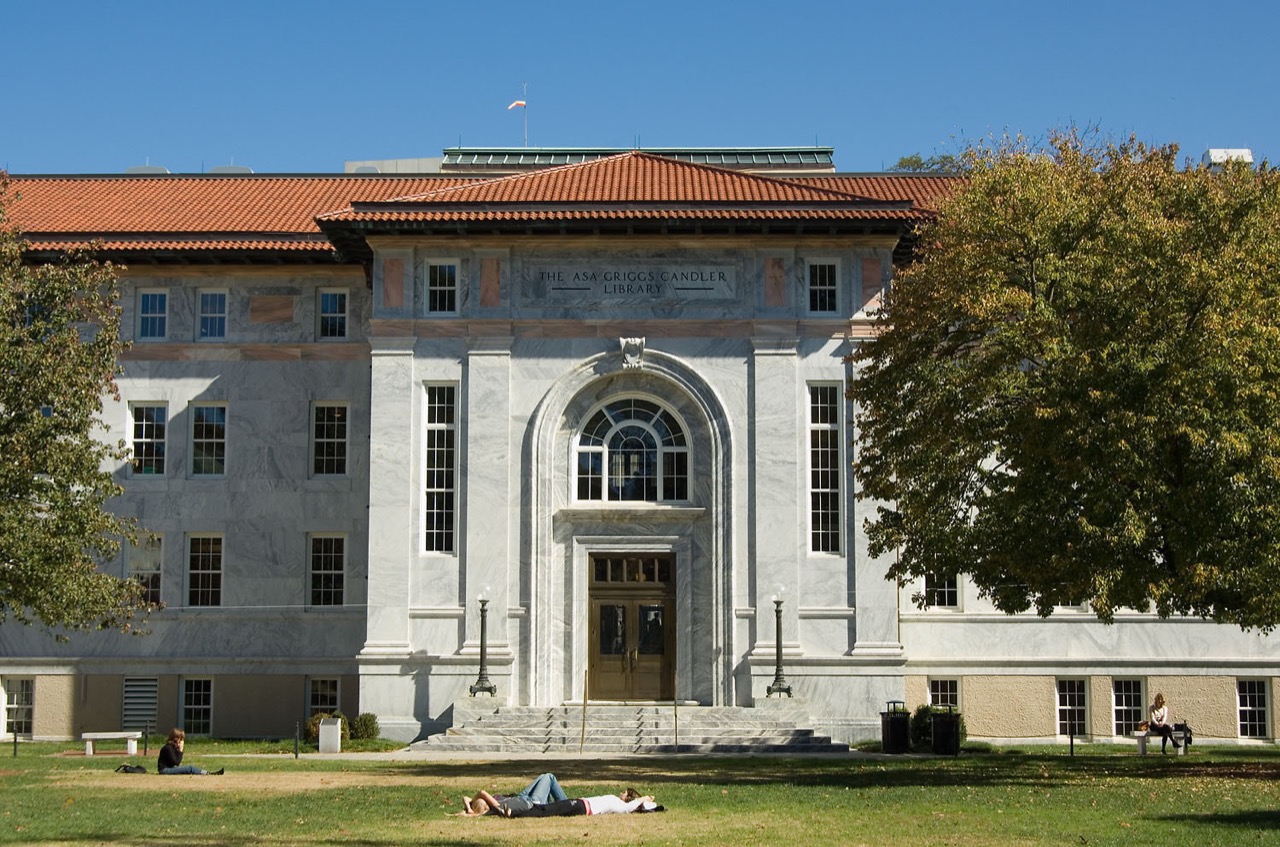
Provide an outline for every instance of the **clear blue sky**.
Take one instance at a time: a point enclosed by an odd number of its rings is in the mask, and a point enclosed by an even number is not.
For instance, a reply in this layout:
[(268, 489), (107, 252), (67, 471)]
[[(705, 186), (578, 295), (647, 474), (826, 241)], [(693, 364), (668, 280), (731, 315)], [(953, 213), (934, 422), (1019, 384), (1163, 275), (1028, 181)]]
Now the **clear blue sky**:
[(262, 172), (339, 173), (345, 160), (438, 156), (448, 146), (522, 146), (522, 114), (506, 108), (527, 86), (529, 146), (832, 146), (840, 171), (880, 171), (905, 154), (955, 151), (960, 142), (1007, 130), (1039, 137), (1052, 127), (1095, 124), (1111, 134), (1179, 144), (1194, 159), (1208, 147), (1252, 147), (1257, 158), (1280, 158), (1280, 4), (1264, 0), (997, 2), (742, 0), (509, 2), (505, 0), (257, 2), (0, 0), (6, 86), (0, 121), (0, 167), (16, 173), (116, 173), (145, 162), (189, 173), (235, 162)]

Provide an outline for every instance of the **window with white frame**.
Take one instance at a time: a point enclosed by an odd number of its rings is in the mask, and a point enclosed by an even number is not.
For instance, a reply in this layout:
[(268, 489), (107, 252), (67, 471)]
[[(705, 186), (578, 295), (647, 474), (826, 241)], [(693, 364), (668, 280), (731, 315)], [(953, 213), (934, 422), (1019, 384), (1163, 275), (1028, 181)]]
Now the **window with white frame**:
[(347, 473), (349, 406), (342, 403), (316, 403), (313, 407), (312, 450), (312, 473), (316, 476), (341, 476)]
[(197, 340), (216, 340), (225, 339), (226, 335), (227, 311), (227, 292), (216, 290), (200, 290), (197, 294), (198, 305), (197, 326)]
[(308, 718), (318, 714), (332, 714), (338, 711), (340, 706), (339, 693), (339, 678), (320, 678), (314, 677), (309, 680), (308, 691)]
[(954, 576), (946, 576), (930, 573), (924, 576), (924, 592), (926, 605), (935, 608), (959, 608), (959, 601), (958, 577)]
[(577, 499), (581, 501), (603, 501), (683, 502), (689, 499), (689, 447), (683, 426), (673, 413), (651, 400), (634, 397), (610, 401), (591, 414), (580, 432), (576, 449), (576, 477)]
[(182, 718), (184, 733), (196, 735), (210, 735), (212, 731), (213, 705), (213, 680), (208, 678), (186, 678), (183, 682)]
[(423, 449), (423, 516), (425, 551), (450, 553), (455, 551), (456, 488), (456, 387), (452, 385), (425, 385)]
[(1264, 738), (1268, 736), (1266, 680), (1237, 680), (1239, 733), (1242, 738)]
[(188, 538), (188, 605), (195, 607), (215, 607), (221, 605), (222, 574), (223, 562), (223, 537), (219, 535), (193, 535)]
[(1139, 724), (1144, 720), (1144, 702), (1142, 681), (1138, 679), (1113, 679), (1114, 734), (1121, 736), (1126, 736), (1138, 731)]
[(165, 472), (165, 465), (167, 417), (167, 403), (133, 403), (130, 408), (132, 420), (132, 471), (133, 475), (162, 476)]
[(1085, 684), (1084, 679), (1059, 679), (1057, 683), (1058, 713), (1058, 734), (1065, 736), (1085, 735), (1087, 724)]
[(808, 437), (810, 520), (810, 551), (839, 553), (842, 547), (843, 477), (840, 414), (842, 404), (841, 387), (836, 384), (809, 385)]
[(166, 338), (167, 330), (167, 303), (168, 291), (159, 289), (141, 289), (137, 294), (138, 317), (137, 338), (147, 340), (162, 340)]
[(929, 679), (930, 691), (930, 705), (935, 708), (951, 708), (959, 710), (960, 706), (959, 697), (959, 684), (957, 679)]
[(163, 543), (161, 534), (154, 534), (140, 540), (137, 544), (130, 546), (128, 556), (129, 575), (142, 586), (145, 602), (159, 605), (161, 596), (161, 583), (163, 556)]
[(426, 298), (425, 309), (428, 314), (451, 314), (457, 312), (458, 285), (458, 265), (449, 261), (439, 263), (428, 263), (425, 268)]
[(190, 409), (191, 429), (191, 476), (225, 476), (226, 444), (226, 427), (227, 409), (225, 405), (192, 405)]
[(317, 336), (322, 339), (339, 339), (347, 337), (348, 314), (348, 289), (322, 289), (318, 292), (317, 325)]
[(814, 261), (806, 263), (807, 278), (808, 312), (818, 314), (835, 314), (838, 310), (838, 264), (830, 261)]
[(31, 736), (33, 732), (34, 716), (34, 679), (26, 677), (4, 677), (3, 684), (5, 699), (5, 731), (8, 736)]
[(310, 537), (310, 604), (314, 606), (342, 605), (344, 601), (344, 582), (346, 558), (346, 538), (342, 535), (331, 535), (317, 534)]

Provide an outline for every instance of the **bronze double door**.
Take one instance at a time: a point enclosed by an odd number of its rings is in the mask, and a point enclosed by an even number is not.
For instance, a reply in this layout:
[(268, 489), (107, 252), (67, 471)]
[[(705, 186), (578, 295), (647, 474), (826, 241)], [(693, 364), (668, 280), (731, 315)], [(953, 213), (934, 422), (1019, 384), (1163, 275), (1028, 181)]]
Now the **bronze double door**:
[(674, 558), (671, 554), (645, 555), (599, 553), (590, 555), (590, 619), (588, 673), (588, 697), (599, 700), (671, 700), (674, 696), (675, 635), (674, 596)]

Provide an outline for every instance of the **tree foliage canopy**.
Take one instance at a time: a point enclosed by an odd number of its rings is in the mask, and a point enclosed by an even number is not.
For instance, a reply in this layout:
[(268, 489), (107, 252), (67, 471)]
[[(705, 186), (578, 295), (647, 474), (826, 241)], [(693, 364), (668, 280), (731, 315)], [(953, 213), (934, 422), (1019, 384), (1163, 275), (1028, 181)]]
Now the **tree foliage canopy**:
[(1220, 173), (1178, 166), (1176, 148), (1099, 141), (1069, 129), (1037, 147), (1011, 138), (972, 148), (964, 154), (968, 183), (920, 233), (919, 260), (898, 275), (885, 303), (882, 332), (854, 356), (861, 363), (849, 392), (858, 406), (860, 496), (880, 502), (868, 529), (873, 554), (898, 553), (888, 575), (898, 578), (966, 575), (1001, 611), (1050, 613), (1055, 606), (1087, 602), (1104, 621), (1123, 608), (1193, 615), (1270, 631), (1280, 620), (1280, 176), (1267, 166), (1234, 165)]
[(143, 606), (137, 583), (102, 572), (97, 565), (114, 557), (123, 539), (133, 537), (133, 523), (108, 512), (104, 504), (119, 492), (108, 465), (125, 457), (122, 444), (113, 446), (93, 436), (100, 426), (104, 397), (114, 396), (118, 355), (121, 349), (119, 291), (114, 268), (74, 254), (58, 264), (38, 265), (23, 263), (21, 235), (7, 224), (2, 201), (8, 189), (0, 173), (0, 623), (11, 619), (60, 629), (127, 628)]
[(888, 169), (891, 172), (944, 174), (962, 172), (966, 166), (962, 157), (947, 153), (924, 157), (919, 153), (914, 153), (900, 158), (895, 164)]

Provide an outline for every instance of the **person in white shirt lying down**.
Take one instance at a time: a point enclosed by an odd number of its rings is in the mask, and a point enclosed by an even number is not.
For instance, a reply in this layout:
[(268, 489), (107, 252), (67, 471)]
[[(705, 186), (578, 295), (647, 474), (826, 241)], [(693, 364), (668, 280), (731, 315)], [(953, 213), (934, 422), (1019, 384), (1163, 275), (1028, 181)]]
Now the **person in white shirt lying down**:
[[(652, 795), (640, 795), (633, 789), (629, 788), (620, 795), (611, 794), (588, 797), (528, 803), (510, 803), (495, 799), (491, 804), (483, 797), (487, 792), (479, 791), (477, 798), (469, 798), (467, 814), (474, 815), (494, 814), (512, 818), (529, 817), (573, 816), (665, 811), (665, 807), (656, 803)], [(486, 808), (478, 808), (482, 803)]]

